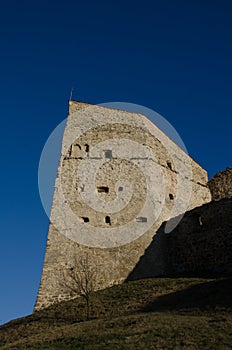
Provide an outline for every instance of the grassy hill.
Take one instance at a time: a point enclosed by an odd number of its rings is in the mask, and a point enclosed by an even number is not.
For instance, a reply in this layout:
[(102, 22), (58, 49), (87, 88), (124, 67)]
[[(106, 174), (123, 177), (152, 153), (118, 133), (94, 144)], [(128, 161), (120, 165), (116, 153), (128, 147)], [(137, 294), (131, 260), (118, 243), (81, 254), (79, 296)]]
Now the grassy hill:
[(119, 349), (179, 349), (193, 350), (198, 349), (211, 350), (232, 349), (232, 277), (217, 279), (183, 278), (159, 278), (136, 281), (116, 286), (92, 294), (92, 319), (85, 322), (85, 305), (81, 297), (67, 302), (63, 302), (23, 318), (12, 321), (0, 327), (0, 349), (86, 349), (90, 350)]

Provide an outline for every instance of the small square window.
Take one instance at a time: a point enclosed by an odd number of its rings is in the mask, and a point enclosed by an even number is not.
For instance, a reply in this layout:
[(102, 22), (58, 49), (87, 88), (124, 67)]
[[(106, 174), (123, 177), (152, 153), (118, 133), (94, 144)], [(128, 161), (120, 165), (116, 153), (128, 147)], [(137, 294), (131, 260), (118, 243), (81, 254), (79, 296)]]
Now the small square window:
[(90, 221), (88, 217), (81, 217), (82, 222), (86, 223)]
[(111, 159), (112, 157), (112, 150), (106, 150), (104, 151), (105, 155), (106, 160), (107, 159)]

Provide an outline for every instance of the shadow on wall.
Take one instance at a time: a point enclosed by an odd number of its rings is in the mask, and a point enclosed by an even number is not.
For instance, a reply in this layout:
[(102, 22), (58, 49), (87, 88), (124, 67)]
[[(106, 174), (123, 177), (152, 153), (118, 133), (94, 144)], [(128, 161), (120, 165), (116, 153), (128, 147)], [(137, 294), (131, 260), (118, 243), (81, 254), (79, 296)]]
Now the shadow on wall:
[[(137, 264), (128, 276), (126, 282), (134, 280), (156, 277), (168, 276), (172, 276), (175, 272), (172, 264), (172, 260), (170, 256), (170, 249), (169, 238), (172, 233), (166, 234), (165, 229), (167, 222), (164, 222), (160, 227), (155, 235), (154, 235), (151, 243), (145, 251), (144, 255), (142, 256)], [(180, 225), (181, 223), (181, 231), (190, 231), (190, 226), (196, 228), (199, 226), (199, 215), (196, 213), (189, 212), (184, 215), (188, 215), (188, 219), (182, 220), (173, 232), (180, 232)], [(168, 225), (172, 226), (173, 223), (175, 225), (176, 220), (179, 222), (183, 215), (178, 215), (177, 217), (173, 218), (168, 221)], [(191, 215), (187, 214), (191, 213)]]
[[(164, 228), (166, 223), (163, 223), (153, 238), (151, 243), (137, 264), (128, 276), (125, 282), (139, 279), (163, 276), (179, 276), (194, 277), (224, 276), (232, 274), (232, 199), (223, 199), (219, 201), (214, 201), (185, 213), (184, 217), (177, 227), (169, 234), (164, 234)], [(175, 220), (175, 218), (169, 221)]]
[(144, 255), (140, 257), (140, 259), (137, 264), (127, 277), (126, 282), (141, 279), (156, 277), (161, 276), (165, 276), (168, 272), (168, 262), (166, 258), (167, 250), (167, 244), (166, 242), (167, 238), (163, 231), (163, 223), (155, 235), (154, 235), (151, 243), (145, 251)]

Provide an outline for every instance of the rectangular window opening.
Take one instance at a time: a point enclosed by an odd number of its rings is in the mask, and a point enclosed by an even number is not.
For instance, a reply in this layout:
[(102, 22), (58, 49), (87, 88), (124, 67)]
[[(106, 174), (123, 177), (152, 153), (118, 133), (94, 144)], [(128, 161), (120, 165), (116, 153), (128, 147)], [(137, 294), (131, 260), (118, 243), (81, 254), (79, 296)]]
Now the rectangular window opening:
[(147, 217), (137, 217), (136, 220), (136, 222), (147, 222)]
[(97, 187), (98, 194), (99, 193), (109, 193), (109, 187), (107, 186), (101, 186)]

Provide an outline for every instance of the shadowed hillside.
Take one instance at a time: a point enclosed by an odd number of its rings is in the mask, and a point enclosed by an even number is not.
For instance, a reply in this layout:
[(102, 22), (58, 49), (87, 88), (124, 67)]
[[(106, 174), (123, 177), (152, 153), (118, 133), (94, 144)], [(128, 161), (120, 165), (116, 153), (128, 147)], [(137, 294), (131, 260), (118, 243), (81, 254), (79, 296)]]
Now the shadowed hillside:
[(123, 284), (97, 292), (92, 295), (92, 317), (91, 321), (85, 321), (85, 307), (81, 298), (61, 303), (37, 312), (30, 316), (12, 321), (0, 327), (0, 349), (191, 349), (231, 349), (232, 339), (232, 303), (231, 299), (232, 291), (232, 279), (229, 277), (221, 279), (177, 278), (163, 278), (142, 280)]

